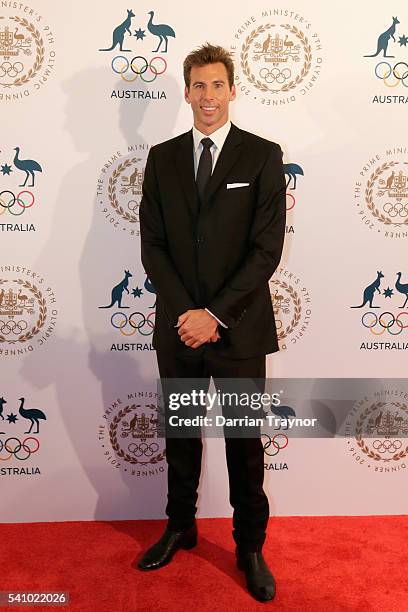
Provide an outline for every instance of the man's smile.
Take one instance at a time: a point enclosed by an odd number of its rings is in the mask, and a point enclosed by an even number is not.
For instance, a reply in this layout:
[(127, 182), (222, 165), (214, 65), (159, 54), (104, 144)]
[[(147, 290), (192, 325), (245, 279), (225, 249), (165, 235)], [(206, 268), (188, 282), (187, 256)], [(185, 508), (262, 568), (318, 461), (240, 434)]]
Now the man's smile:
[(206, 113), (211, 113), (216, 111), (217, 109), (217, 107), (215, 106), (205, 105), (207, 106), (201, 106), (200, 108)]

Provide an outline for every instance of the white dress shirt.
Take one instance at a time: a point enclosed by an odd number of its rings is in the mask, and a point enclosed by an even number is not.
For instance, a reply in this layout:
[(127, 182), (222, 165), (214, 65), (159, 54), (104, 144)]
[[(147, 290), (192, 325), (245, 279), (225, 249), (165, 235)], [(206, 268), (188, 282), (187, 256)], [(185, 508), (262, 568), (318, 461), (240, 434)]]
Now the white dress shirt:
[[(194, 125), (192, 129), (194, 146), (194, 167), (195, 175), (196, 177), (199, 162), (203, 148), (201, 141), (204, 138), (210, 138), (214, 144), (209, 148), (212, 156), (212, 173), (215, 166), (222, 148), (229, 132), (231, 127), (231, 122), (227, 121), (225, 124), (209, 135), (202, 134)], [(205, 308), (206, 311), (213, 316), (222, 327), (227, 328), (227, 326), (221, 321), (209, 310)]]
[(213, 171), (220, 153), (231, 127), (231, 121), (226, 121), (228, 122), (208, 136), (202, 133), (194, 126), (192, 128), (194, 147), (194, 170), (196, 175), (200, 158), (203, 148), (201, 141), (204, 138), (210, 138), (214, 144), (209, 148), (212, 156), (212, 171)]

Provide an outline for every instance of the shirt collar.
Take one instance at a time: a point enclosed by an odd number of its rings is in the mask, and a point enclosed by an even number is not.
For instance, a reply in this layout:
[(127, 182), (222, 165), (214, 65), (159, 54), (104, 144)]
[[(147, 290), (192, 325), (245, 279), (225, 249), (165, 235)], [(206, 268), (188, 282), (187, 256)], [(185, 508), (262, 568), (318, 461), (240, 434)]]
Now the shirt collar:
[(208, 136), (202, 133), (194, 126), (193, 126), (192, 130), (194, 146), (194, 150), (196, 154), (203, 138), (210, 137), (214, 144), (219, 151), (221, 150), (223, 146), (231, 127), (231, 121), (227, 121), (225, 124)]

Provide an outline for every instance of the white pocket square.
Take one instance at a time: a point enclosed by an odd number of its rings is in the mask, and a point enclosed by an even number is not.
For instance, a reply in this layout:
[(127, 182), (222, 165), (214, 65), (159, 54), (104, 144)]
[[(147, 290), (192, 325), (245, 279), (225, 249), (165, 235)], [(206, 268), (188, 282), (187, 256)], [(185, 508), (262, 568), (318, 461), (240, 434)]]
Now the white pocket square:
[(227, 189), (231, 189), (243, 187), (249, 186), (249, 183), (245, 182), (241, 182), (243, 183), (228, 183), (227, 185)]

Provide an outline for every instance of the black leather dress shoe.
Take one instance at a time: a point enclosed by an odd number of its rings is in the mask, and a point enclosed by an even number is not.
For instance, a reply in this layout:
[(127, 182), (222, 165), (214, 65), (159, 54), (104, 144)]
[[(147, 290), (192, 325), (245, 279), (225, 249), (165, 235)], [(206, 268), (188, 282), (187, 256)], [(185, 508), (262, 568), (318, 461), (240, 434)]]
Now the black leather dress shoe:
[(245, 572), (247, 587), (252, 596), (259, 601), (265, 602), (273, 599), (276, 591), (276, 585), (275, 580), (266, 563), (261, 552), (239, 552), (237, 549), (236, 553), (237, 561), (237, 567)]
[(197, 545), (197, 528), (195, 524), (187, 530), (179, 532), (173, 531), (167, 528), (161, 538), (150, 548), (146, 552), (138, 563), (138, 568), (142, 570), (151, 570), (158, 569), (169, 563), (175, 554), (180, 548), (188, 550)]

